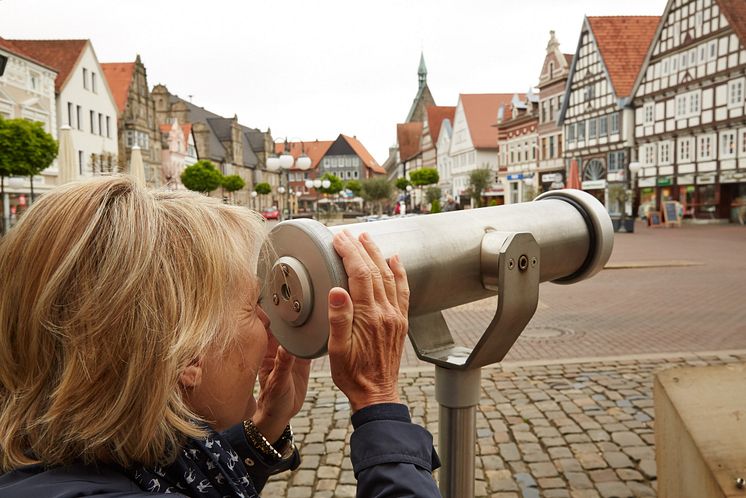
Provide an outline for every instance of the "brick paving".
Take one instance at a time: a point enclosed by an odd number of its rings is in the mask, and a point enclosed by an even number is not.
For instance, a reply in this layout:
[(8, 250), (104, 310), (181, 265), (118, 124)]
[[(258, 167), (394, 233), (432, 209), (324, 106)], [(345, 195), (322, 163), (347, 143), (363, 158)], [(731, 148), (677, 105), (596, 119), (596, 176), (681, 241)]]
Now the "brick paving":
[[(642, 355), (591, 360), (515, 362), (485, 368), (482, 372), (482, 400), (477, 412), (477, 452), (475, 496), (480, 497), (511, 498), (624, 498), (656, 496), (652, 376), (655, 371), (672, 367), (711, 365), (746, 361), (746, 349), (711, 353), (666, 355)], [(355, 482), (349, 458), (349, 439), (352, 431), (347, 400), (333, 385), (329, 375), (314, 372), (311, 380), (310, 393), (302, 411), (292, 422), (304, 461), (298, 471), (271, 478), (262, 495), (266, 498), (355, 497)], [(401, 396), (409, 406), (414, 420), (428, 428), (437, 440), (439, 408), (434, 398), (434, 372), (431, 366), (404, 369), (400, 383)]]

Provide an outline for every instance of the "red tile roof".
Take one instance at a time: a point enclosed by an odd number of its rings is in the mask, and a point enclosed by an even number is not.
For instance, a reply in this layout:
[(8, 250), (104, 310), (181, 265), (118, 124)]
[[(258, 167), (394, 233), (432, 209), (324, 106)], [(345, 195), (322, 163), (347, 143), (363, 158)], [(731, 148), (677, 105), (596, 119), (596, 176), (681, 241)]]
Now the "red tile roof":
[[(335, 141), (324, 141), (314, 140), (316, 141), (300, 142), (289, 142), (287, 143), (290, 149), (290, 154), (297, 159), (304, 152), (312, 161), (310, 169), (316, 169), (320, 161), (334, 142)], [(285, 150), (285, 143), (279, 142), (274, 144), (274, 150), (275, 154), (282, 154)]]
[(399, 149), (400, 161), (406, 161), (420, 153), (420, 146), (423, 126), (423, 122), (397, 123), (397, 140)]
[(608, 17), (587, 17), (588, 22), (609, 75), (617, 97), (626, 97), (630, 95), (635, 81), (644, 61), (660, 20), (660, 16), (610, 16)]
[(380, 174), (385, 174), (386, 172), (377, 162), (359, 140), (355, 137), (350, 137), (342, 134), (341, 136), (345, 139), (360, 158), (365, 166), (370, 169), (373, 173)]
[(124, 112), (127, 102), (130, 85), (132, 81), (135, 67), (135, 62), (129, 63), (102, 63), (101, 66), (114, 99), (120, 114)]
[(740, 39), (742, 44), (746, 46), (746, 2), (743, 0), (716, 0), (720, 7), (721, 11), (728, 21), (731, 27)]
[(79, 59), (83, 50), (89, 42), (88, 40), (9, 40), (13, 45), (18, 47), (35, 59), (57, 69), (58, 73), (55, 83), (55, 89), (58, 94), (69, 77), (72, 70)]
[(510, 116), (510, 104), (514, 94), (512, 93), (504, 94), (461, 94), (460, 97), (473, 145), (477, 149), (497, 149), (498, 145), (498, 130), (494, 125), (500, 105), (504, 105), (506, 109), (505, 114), (507, 120)]
[(571, 54), (565, 53), (563, 54), (568, 65), (569, 67), (572, 63), (572, 59), (573, 61), (574, 54)]
[(34, 63), (57, 72), (57, 69), (36, 59), (14, 43), (10, 40), (5, 39), (0, 36), (0, 47), (7, 51), (30, 61)]
[(443, 120), (447, 118), (453, 124), (456, 107), (440, 106), (429, 106), (426, 108), (429, 131), (433, 144), (437, 142), (440, 130)]
[[(191, 134), (192, 128), (192, 124), (184, 124), (179, 126), (181, 127), (184, 138), (186, 144), (189, 140), (189, 135)], [(172, 125), (166, 124), (162, 124), (158, 126), (162, 134), (163, 133), (170, 133)]]

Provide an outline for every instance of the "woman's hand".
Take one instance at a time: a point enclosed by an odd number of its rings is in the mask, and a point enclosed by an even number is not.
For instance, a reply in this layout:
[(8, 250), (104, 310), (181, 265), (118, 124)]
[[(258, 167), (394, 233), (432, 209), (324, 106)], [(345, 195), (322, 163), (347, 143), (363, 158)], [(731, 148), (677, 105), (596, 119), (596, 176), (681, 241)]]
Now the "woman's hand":
[(400, 401), (398, 390), (398, 377), (401, 358), (408, 327), (409, 289), (405, 271), (397, 256), (392, 257), (388, 264), (375, 244), (366, 233), (357, 238), (344, 231), (335, 235), (333, 242), (334, 248), (342, 258), (348, 278), (350, 293), (341, 288), (333, 288), (329, 294), (329, 311), (330, 333), (328, 347), (332, 378), (334, 382), (348, 398), (353, 412), (373, 404)]
[(257, 402), (257, 411), (253, 417), (253, 421), (257, 428), (267, 440), (273, 443), (279, 438), (293, 416), (297, 414), (301, 408), (306, 396), (308, 384), (311, 360), (297, 358), (280, 346), (272, 334), (268, 332), (268, 344), (265, 356), (258, 373), (260, 388), (260, 393)]

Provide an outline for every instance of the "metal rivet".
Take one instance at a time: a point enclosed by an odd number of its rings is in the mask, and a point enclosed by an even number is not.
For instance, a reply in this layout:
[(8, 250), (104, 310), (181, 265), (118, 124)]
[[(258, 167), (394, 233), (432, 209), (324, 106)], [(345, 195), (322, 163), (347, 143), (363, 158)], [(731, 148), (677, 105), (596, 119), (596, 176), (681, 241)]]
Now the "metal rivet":
[(529, 261), (526, 255), (521, 255), (519, 258), (518, 262), (518, 266), (519, 270), (523, 272), (524, 271), (528, 268), (529, 262)]
[(293, 303), (293, 310), (296, 312), (300, 312), (301, 310), (301, 304), (298, 300), (294, 300)]
[(515, 267), (515, 263), (513, 259), (511, 257), (508, 262), (508, 269), (511, 270)]
[(279, 303), (279, 298), (278, 294), (274, 293), (272, 296), (272, 298), (274, 305), (278, 305)]
[(742, 477), (740, 477), (736, 479), (736, 487), (739, 489), (744, 489), (745, 486), (746, 488), (746, 480)]
[(255, 463), (253, 459), (246, 457), (248, 458), (245, 458), (244, 462), (247, 466), (252, 467), (256, 464)]
[(536, 267), (537, 263), (538, 262), (536, 257), (533, 257), (531, 260), (531, 265), (532, 267)]
[(282, 264), (281, 266), (281, 270), (285, 276), (289, 275), (289, 269), (287, 265), (286, 264)]

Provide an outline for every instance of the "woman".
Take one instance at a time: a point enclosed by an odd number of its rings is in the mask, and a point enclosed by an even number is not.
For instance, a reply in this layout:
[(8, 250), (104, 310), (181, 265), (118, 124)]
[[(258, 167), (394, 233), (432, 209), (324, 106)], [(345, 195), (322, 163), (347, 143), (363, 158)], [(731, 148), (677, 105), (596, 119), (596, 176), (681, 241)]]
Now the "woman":
[[(5, 474), (0, 479), (0, 497), (149, 496), (148, 492), (201, 496), (257, 496), (269, 476), (300, 464), (289, 423), (302, 406), (308, 383), (309, 361), (294, 358), (272, 339), (269, 320), (258, 302), (260, 290), (256, 269), (265, 230), (257, 214), (194, 193), (144, 190), (126, 177), (106, 177), (64, 185), (41, 198), (0, 243), (0, 463)], [(330, 337), (328, 346), (333, 381), (348, 397), (354, 415), (351, 454), (360, 496), (439, 496), (430, 472), (438, 465), (429, 432), (411, 423), (406, 407), (398, 401), (397, 375), (407, 325), (408, 293), (405, 271), (396, 257), (388, 264), (366, 235), (357, 240), (344, 232), (333, 239), (349, 276), (350, 292), (335, 287), (329, 294)], [(256, 401), (252, 393), (258, 378), (260, 389)]]

